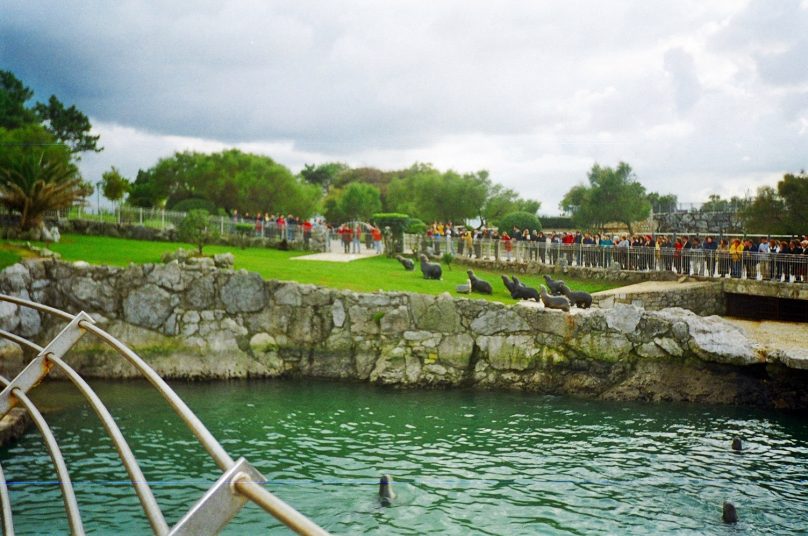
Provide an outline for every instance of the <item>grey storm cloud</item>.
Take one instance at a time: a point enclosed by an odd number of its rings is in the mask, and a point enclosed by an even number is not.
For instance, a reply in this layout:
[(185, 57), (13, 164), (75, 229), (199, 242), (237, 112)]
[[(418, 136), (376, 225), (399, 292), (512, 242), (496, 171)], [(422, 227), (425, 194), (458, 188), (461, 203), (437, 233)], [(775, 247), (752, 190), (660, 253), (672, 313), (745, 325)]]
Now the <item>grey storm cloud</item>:
[(761, 2), (641, 1), (500, 2), (474, 1), (198, 1), (192, 2), (3, 0), (0, 16), (0, 68), (11, 70), (44, 100), (52, 93), (83, 110), (100, 130), (106, 152), (86, 157), (84, 172), (94, 176), (112, 164), (134, 172), (176, 149), (234, 145), (282, 153), (290, 167), (313, 161), (336, 160), (391, 169), (419, 160), (462, 171), (489, 169), (494, 179), (542, 201), (551, 212), (571, 185), (583, 180), (593, 162), (609, 165), (628, 160), (649, 190), (679, 193), (681, 199), (737, 180), (758, 181), (804, 167), (808, 146), (805, 61), (808, 1)]

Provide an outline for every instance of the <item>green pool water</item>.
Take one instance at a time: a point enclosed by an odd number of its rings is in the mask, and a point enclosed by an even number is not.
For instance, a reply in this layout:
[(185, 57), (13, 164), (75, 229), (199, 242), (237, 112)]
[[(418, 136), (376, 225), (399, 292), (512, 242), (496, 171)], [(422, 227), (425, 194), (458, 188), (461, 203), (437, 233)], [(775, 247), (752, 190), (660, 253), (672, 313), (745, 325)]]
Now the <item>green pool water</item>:
[[(804, 416), (737, 408), (600, 402), (520, 393), (463, 391), (402, 391), (365, 385), (307, 381), (249, 381), (213, 383), (179, 383), (173, 385), (234, 458), (244, 456), (268, 478), (267, 488), (335, 534), (795, 534), (808, 532), (808, 423)], [(86, 529), (94, 534), (147, 534), (151, 532), (116, 454), (91, 411), (67, 383), (49, 383), (36, 389), (36, 398), (58, 438), (71, 471)], [(219, 474), (213, 463), (152, 388), (141, 382), (105, 382), (93, 384), (120, 423), (170, 524), (175, 523)], [(9, 482), (17, 534), (67, 533), (67, 525), (55, 474), (37, 432), (31, 431), (22, 441), (0, 450), (0, 460)], [(229, 534), (287, 533), (286, 529), (255, 506), (246, 506), (224, 533)], [(391, 508), (380, 507), (376, 493), (380, 474), (392, 473), (398, 497)], [(727, 499), (737, 505), (740, 521), (736, 527), (721, 523), (721, 503)], [(729, 449), (733, 434), (744, 438), (744, 450), (739, 454)]]

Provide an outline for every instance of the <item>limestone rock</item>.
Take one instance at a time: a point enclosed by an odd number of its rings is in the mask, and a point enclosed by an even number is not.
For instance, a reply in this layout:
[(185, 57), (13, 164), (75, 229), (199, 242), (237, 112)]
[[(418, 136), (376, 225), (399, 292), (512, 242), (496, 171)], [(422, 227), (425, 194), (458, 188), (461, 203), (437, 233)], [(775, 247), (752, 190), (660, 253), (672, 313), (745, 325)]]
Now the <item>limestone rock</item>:
[(108, 314), (114, 313), (117, 309), (116, 294), (114, 289), (107, 281), (96, 281), (92, 277), (84, 276), (73, 278), (69, 286), (67, 298), (74, 302), (79, 309), (96, 309)]
[(21, 291), (30, 287), (32, 279), (28, 269), (23, 263), (17, 263), (5, 268), (0, 274), (0, 289), (7, 294), (16, 295)]
[(235, 261), (234, 254), (227, 252), (225, 253), (217, 254), (213, 256), (213, 260), (214, 264), (217, 268), (224, 269), (232, 269), (234, 265)]
[(533, 343), (532, 336), (520, 335), (510, 335), (508, 336), (484, 336), (478, 337), (477, 341), (481, 351), (493, 368), (499, 370), (511, 370), (522, 371), (533, 367), (536, 363), (536, 358), (540, 351)]
[(343, 327), (346, 317), (345, 305), (342, 300), (339, 299), (334, 301), (333, 305), (331, 307), (331, 313), (333, 324), (335, 327), (339, 328)]
[(450, 297), (436, 298), (431, 296), (419, 295), (411, 295), (410, 300), (413, 319), (416, 326), (420, 329), (433, 331), (443, 333), (453, 333), (461, 330), (461, 326), (460, 317), (455, 307), (454, 300)]
[(468, 368), (473, 350), (474, 340), (469, 334), (461, 333), (462, 334), (448, 335), (444, 336), (438, 347), (438, 357), (441, 362), (456, 368), (464, 369)]
[(187, 285), (187, 289), (185, 293), (185, 304), (188, 309), (193, 309), (202, 310), (212, 308), (215, 298), (215, 282), (213, 274), (204, 274), (190, 281)]
[(613, 330), (628, 334), (632, 334), (636, 329), (643, 315), (644, 310), (636, 306), (617, 303), (611, 309), (605, 309), (603, 313), (605, 317), (608, 327)]
[(166, 264), (160, 265), (156, 265), (147, 277), (147, 281), (169, 290), (180, 291), (184, 290), (181, 267), (178, 262), (175, 260)]
[(147, 284), (142, 287), (132, 290), (123, 301), (123, 314), (126, 321), (137, 326), (155, 329), (161, 327), (173, 310), (172, 298), (171, 294), (154, 284)]
[(222, 286), (219, 293), (219, 297), (227, 312), (231, 314), (246, 312), (256, 312), (265, 307), (267, 303), (267, 298), (263, 280), (259, 274), (241, 271), (232, 275)]
[(267, 333), (262, 332), (256, 334), (250, 339), (249, 344), (254, 353), (266, 353), (279, 349), (276, 340), (272, 336)]
[(471, 322), (471, 331), (476, 334), (485, 335), (492, 335), (500, 333), (508, 333), (516, 331), (525, 331), (529, 330), (529, 325), (525, 320), (511, 309), (486, 311)]
[(15, 332), (20, 323), (19, 308), (16, 304), (4, 301), (0, 301), (0, 329), (1, 329), (11, 332)]

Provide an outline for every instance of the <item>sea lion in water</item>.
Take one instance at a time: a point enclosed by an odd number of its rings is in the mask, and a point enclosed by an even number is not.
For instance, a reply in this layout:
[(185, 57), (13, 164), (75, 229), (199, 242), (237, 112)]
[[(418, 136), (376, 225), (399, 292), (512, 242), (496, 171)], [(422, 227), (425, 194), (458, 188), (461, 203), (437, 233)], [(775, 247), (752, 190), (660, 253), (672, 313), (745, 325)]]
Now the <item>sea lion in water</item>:
[(492, 294), (493, 290), (491, 284), (484, 280), (477, 278), (472, 270), (467, 270), (471, 290), (475, 292), (486, 294)]
[(739, 436), (734, 436), (731, 445), (732, 450), (738, 452), (742, 451), (742, 442)]
[(737, 512), (735, 507), (732, 503), (725, 501), (723, 504), (722, 515), (722, 519), (724, 523), (733, 524), (738, 522), (738, 517)]
[(392, 486), (393, 484), (393, 479), (389, 474), (385, 474), (380, 478), (379, 485), (379, 497), (381, 505), (387, 507), (392, 506), (392, 502), (396, 496)]

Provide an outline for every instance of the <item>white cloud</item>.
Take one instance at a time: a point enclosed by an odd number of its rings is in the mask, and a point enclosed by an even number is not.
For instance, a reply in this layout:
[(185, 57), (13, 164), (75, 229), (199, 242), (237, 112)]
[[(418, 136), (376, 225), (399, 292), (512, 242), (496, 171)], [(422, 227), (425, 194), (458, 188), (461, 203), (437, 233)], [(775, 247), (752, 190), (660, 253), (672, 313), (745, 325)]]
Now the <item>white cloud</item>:
[(220, 2), (59, 2), (8, 0), (0, 23), (0, 62), (36, 90), (40, 100), (53, 93), (87, 113), (102, 136), (103, 154), (85, 156), (82, 168), (90, 180), (114, 164), (131, 177), (177, 150), (214, 151), (233, 146), (268, 155), (296, 171), (306, 163), (334, 160), (391, 169), (422, 161), (463, 172), (489, 168), (493, 179), (541, 201), (546, 211), (555, 211), (564, 192), (585, 178), (591, 164), (615, 165), (622, 160), (630, 163), (648, 190), (677, 194), (681, 200), (697, 201), (712, 192), (726, 195), (807, 166), (808, 81), (804, 64), (808, 41), (803, 35), (808, 19), (804, 0), (763, 1), (659, 2), (628, 1), (518, 2), (448, 1), (334, 2), (245, 0)]

